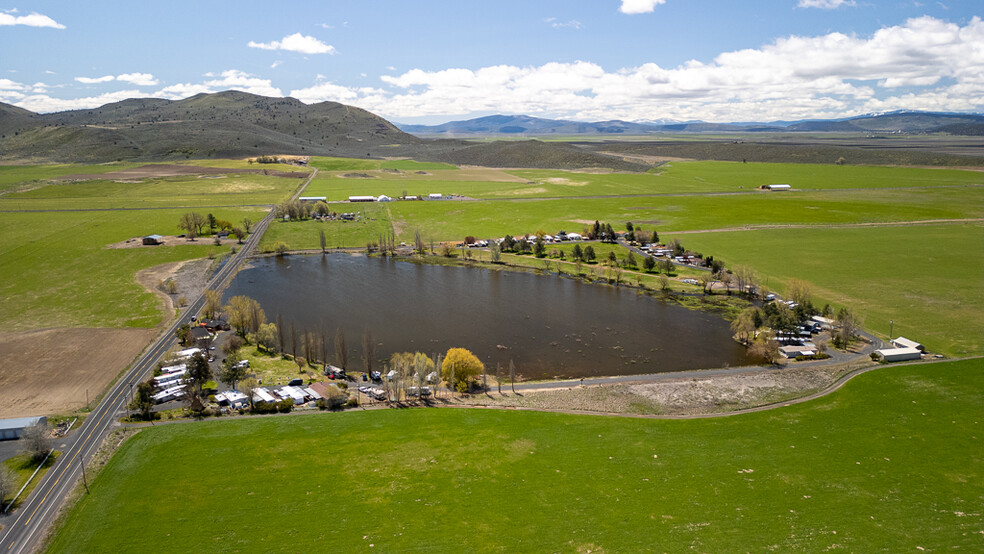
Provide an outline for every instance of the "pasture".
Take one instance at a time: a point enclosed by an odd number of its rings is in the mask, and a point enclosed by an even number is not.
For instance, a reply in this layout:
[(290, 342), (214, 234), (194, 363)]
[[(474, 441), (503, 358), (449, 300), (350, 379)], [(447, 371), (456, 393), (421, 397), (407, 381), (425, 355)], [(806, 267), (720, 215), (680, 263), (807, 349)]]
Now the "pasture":
[[(612, 196), (725, 193), (752, 192), (762, 185), (783, 183), (790, 184), (798, 191), (866, 189), (905, 189), (980, 186), (984, 185), (984, 176), (979, 172), (962, 170), (801, 164), (748, 164), (728, 162), (675, 162), (661, 166), (647, 173), (578, 172), (561, 170), (447, 169), (432, 167), (424, 171), (383, 171), (381, 166), (392, 162), (379, 162), (375, 165), (362, 160), (352, 160), (349, 168), (342, 159), (334, 159), (329, 165), (333, 171), (321, 173), (308, 188), (308, 194), (327, 196), (332, 200), (342, 200), (351, 195), (385, 195), (396, 198), (405, 193), (419, 196), (434, 192), (484, 199), (602, 197)], [(358, 178), (345, 177), (345, 172), (355, 170), (368, 177)]]
[[(137, 283), (134, 277), (138, 270), (169, 262), (217, 255), (227, 251), (229, 247), (216, 247), (206, 237), (183, 245), (110, 249), (107, 245), (149, 234), (179, 234), (177, 225), (184, 208), (138, 211), (91, 211), (44, 213), (7, 213), (0, 217), (0, 326), (8, 332), (51, 327), (155, 327), (163, 318), (157, 298)], [(263, 217), (265, 210), (252, 208), (226, 208), (212, 211), (217, 218), (239, 221), (248, 216), (255, 221)]]
[(980, 401), (984, 380), (978, 360), (884, 368), (862, 375), (831, 395), (799, 405), (737, 416), (681, 421), (471, 409), (425, 409), (315, 414), (210, 421), (146, 428), (123, 445), (67, 516), (48, 551), (132, 551), (179, 552), (227, 549), (278, 552), (331, 548), (342, 551), (470, 551), (523, 550), (564, 551), (821, 551), (833, 548), (848, 551), (980, 550), (984, 467), (978, 448), (984, 414)]
[(984, 274), (984, 224), (900, 226), (862, 228), (794, 229), (666, 235), (680, 239), (684, 246), (714, 255), (730, 266), (742, 264), (755, 268), (763, 284), (782, 292), (790, 279), (802, 279), (812, 284), (815, 303), (851, 307), (865, 318), (865, 327), (887, 338), (889, 331), (923, 342), (930, 349), (953, 356), (984, 355), (984, 321), (981, 317), (984, 295), (981, 285)]

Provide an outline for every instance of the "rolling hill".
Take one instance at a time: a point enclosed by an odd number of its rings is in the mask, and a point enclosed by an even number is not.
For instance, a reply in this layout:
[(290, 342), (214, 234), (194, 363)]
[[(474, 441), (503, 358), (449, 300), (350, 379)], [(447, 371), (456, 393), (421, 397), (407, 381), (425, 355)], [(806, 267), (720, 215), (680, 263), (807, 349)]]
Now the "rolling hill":
[(237, 91), (227, 91), (213, 94), (200, 94), (178, 101), (149, 98), (129, 99), (92, 109), (38, 114), (0, 102), (0, 161), (11, 163), (142, 161), (163, 161), (179, 159), (236, 158), (260, 155), (316, 155), (360, 158), (381, 157), (413, 157), (426, 161), (444, 161), (454, 163), (476, 163), (496, 167), (553, 168), (568, 169), (601, 167), (633, 171), (647, 170), (648, 166), (566, 145), (538, 143), (519, 148), (483, 143), (425, 140), (406, 133), (384, 119), (362, 109), (330, 101), (307, 105), (293, 98), (270, 98)]

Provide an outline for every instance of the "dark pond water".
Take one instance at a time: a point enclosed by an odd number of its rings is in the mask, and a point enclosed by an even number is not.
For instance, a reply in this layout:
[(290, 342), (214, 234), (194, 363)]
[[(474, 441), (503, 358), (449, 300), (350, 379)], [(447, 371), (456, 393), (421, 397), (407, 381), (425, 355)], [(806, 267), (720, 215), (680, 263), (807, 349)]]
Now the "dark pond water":
[(362, 368), (360, 349), (365, 328), (370, 330), (376, 344), (376, 358), (387, 359), (392, 352), (420, 351), (430, 355), (446, 352), (449, 347), (466, 347), (488, 364), (490, 374), (499, 363), (505, 372), (511, 359), (524, 379), (531, 379), (653, 373), (751, 364), (743, 348), (732, 340), (728, 322), (718, 316), (671, 305), (628, 289), (588, 284), (555, 276), (468, 268), (423, 265), (358, 255), (338, 255), (259, 259), (238, 274), (224, 296), (247, 295), (259, 301), (271, 322), (279, 312), (286, 322), (294, 321), (299, 330), (329, 329), (333, 338), (335, 327), (342, 327), (350, 350), (349, 367)]

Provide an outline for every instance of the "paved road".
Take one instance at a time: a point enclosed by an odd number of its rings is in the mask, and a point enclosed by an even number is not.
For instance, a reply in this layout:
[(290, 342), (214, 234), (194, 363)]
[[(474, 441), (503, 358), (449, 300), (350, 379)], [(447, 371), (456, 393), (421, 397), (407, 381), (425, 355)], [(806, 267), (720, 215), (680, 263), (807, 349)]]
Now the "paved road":
[[(113, 385), (78, 430), (76, 441), (68, 446), (26, 500), (15, 512), (0, 520), (4, 527), (0, 541), (0, 554), (19, 554), (29, 552), (36, 548), (46, 529), (50, 526), (67, 496), (82, 475), (84, 465), (89, 463), (106, 436), (118, 423), (132, 394), (134, 386), (151, 375), (158, 362), (175, 342), (175, 331), (188, 315), (199, 313), (205, 302), (204, 293), (193, 301), (180, 318), (173, 322), (129, 369), (122, 379)], [(221, 290), (235, 274), (242, 263), (256, 246), (273, 218), (272, 210), (257, 224), (244, 244), (219, 270), (205, 288)], [(316, 168), (292, 196), (294, 200), (318, 173)]]

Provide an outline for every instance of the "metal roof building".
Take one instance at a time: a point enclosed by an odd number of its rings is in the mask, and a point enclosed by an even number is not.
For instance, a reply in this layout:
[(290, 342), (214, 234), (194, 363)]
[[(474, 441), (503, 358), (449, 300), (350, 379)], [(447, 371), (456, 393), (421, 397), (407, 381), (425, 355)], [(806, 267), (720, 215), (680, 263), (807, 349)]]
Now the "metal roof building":
[(43, 416), (32, 417), (8, 419), (4, 419), (0, 420), (0, 440), (10, 440), (19, 439), (24, 429), (40, 422), (45, 424), (48, 420)]

